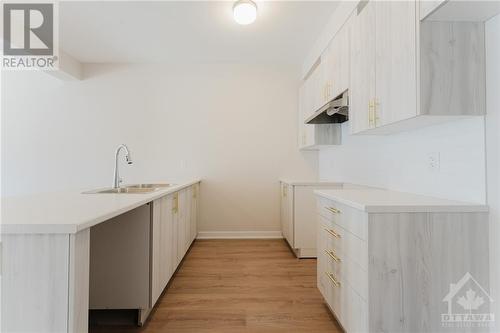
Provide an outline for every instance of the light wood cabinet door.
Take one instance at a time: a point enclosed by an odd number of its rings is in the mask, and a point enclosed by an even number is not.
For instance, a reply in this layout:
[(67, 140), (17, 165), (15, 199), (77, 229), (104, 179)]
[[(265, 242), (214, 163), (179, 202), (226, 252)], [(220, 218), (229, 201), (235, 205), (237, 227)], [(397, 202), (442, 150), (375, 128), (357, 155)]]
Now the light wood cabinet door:
[(191, 243), (196, 239), (197, 235), (198, 213), (199, 190), (199, 184), (194, 184), (192, 187), (192, 193), (191, 208), (190, 206), (191, 212), (190, 234), (190, 243)]
[(179, 192), (177, 192), (172, 195), (172, 235), (171, 250), (172, 274), (174, 273), (178, 266), (180, 262), (178, 252), (179, 247), (178, 245), (179, 223), (180, 218), (179, 217)]
[(375, 5), (376, 67), (375, 127), (381, 126), (417, 116), (417, 103), (416, 98), (417, 94), (416, 57), (416, 1), (375, 1)]
[(350, 63), (349, 56), (350, 58), (350, 34), (349, 27), (350, 19), (344, 25), (337, 33), (332, 41), (330, 54), (331, 72), (332, 77), (328, 91), (329, 99), (330, 100), (337, 97), (349, 88), (349, 81), (350, 71), (349, 67)]
[(179, 264), (182, 260), (186, 251), (186, 204), (187, 204), (186, 199), (186, 188), (178, 192), (178, 211), (177, 215), (178, 219), (177, 224), (178, 224), (177, 235), (177, 264)]
[(374, 125), (372, 114), (372, 102), (375, 96), (375, 1), (369, 1), (358, 15), (354, 14), (350, 31), (350, 58), (350, 105), (349, 114), (351, 130), (353, 134), (361, 132), (375, 126)]
[(280, 209), (280, 216), (281, 228), (284, 239), (288, 239), (289, 235), (288, 228), (288, 211), (287, 207), (288, 203), (287, 198), (289, 185), (285, 183), (281, 183), (281, 188)]
[(191, 202), (193, 199), (193, 187), (191, 186), (184, 190), (185, 192), (185, 197), (184, 195), (185, 200), (184, 205), (184, 218), (186, 222), (185, 222), (184, 226), (185, 230), (184, 237), (184, 250), (183, 257), (187, 252), (187, 251), (191, 245)]
[(283, 237), (287, 240), (291, 247), (293, 248), (294, 244), (294, 240), (293, 233), (294, 229), (293, 224), (293, 186), (285, 183), (281, 183), (281, 225)]
[(298, 125), (298, 145), (299, 149), (305, 146), (306, 142), (306, 134), (305, 127), (307, 126), (304, 122), (306, 118), (307, 103), (306, 94), (306, 82), (304, 82), (299, 89), (299, 98), (298, 119), (297, 117)]
[(161, 243), (161, 231), (160, 233), (161, 228), (162, 198), (152, 201), (152, 245), (151, 250), (152, 254), (151, 261), (151, 298), (150, 307), (154, 306), (162, 291), (162, 280), (160, 271), (161, 257), (160, 245)]
[(310, 95), (310, 101), (311, 105), (310, 110), (306, 113), (309, 115), (313, 113), (318, 109), (324, 104), (324, 93), (322, 81), (322, 64), (320, 63), (310, 75), (308, 79), (309, 83)]
[(175, 237), (172, 233), (173, 225), (173, 214), (172, 210), (173, 196), (169, 195), (153, 201), (152, 234), (152, 249), (151, 272), (151, 307), (154, 305), (168, 283), (173, 273), (172, 250), (172, 243)]
[(161, 198), (161, 207), (162, 209), (161, 214), (160, 237), (160, 256), (161, 260), (160, 269), (160, 273), (162, 285), (162, 290), (164, 289), (171, 277), (173, 273), (172, 253), (172, 244), (174, 237), (172, 232), (173, 228), (173, 215), (172, 211), (173, 197), (174, 196), (171, 195)]
[(320, 89), (321, 106), (329, 101), (334, 98), (333, 88), (336, 74), (335, 71), (338, 66), (337, 50), (335, 49), (336, 45), (333, 39), (321, 56), (321, 63), (317, 70), (320, 70), (321, 83), (319, 87)]

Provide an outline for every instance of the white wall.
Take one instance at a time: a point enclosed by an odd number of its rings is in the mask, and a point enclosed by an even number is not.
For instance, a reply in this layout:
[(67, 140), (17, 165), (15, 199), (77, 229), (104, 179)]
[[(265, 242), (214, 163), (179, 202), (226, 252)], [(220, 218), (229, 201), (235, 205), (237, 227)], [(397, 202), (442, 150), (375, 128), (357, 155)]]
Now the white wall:
[[(343, 145), (319, 153), (319, 171), (321, 179), (356, 183), (402, 191), (452, 199), (485, 203), (485, 164), (484, 117), (460, 120), (389, 136), (354, 136), (347, 134), (349, 130), (348, 122), (343, 124)], [(429, 154), (440, 153), (440, 169), (436, 171), (431, 169), (428, 162)]]
[(131, 149), (134, 163), (131, 167), (121, 164), (126, 183), (157, 180), (176, 181), (189, 177), (203, 178), (200, 229), (206, 231), (222, 230), (227, 231), (247, 230), (256, 231), (279, 230), (279, 177), (317, 178), (317, 153), (299, 153), (296, 148), (296, 133), (297, 91), (299, 72), (296, 68), (224, 65), (177, 66), (137, 65), (133, 66), (85, 65), (85, 81), (63, 82), (40, 72), (4, 72), (2, 84), (2, 195), (10, 195), (78, 188), (93, 188), (111, 185), (114, 149), (120, 143), (127, 143)]
[(500, 118), (500, 52), (500, 14), (486, 22), (485, 30), (486, 32), (486, 65), (487, 71), (486, 75), (487, 91), (486, 141), (487, 155), (487, 190), (488, 202), (490, 210), (490, 248), (491, 278), (493, 290), (492, 291), (492, 297), (495, 301), (494, 304), (496, 311), (495, 317), (497, 318), (496, 331), (500, 326), (500, 308), (499, 304), (500, 298), (500, 286), (498, 283), (500, 275), (500, 228), (499, 224), (500, 220)]

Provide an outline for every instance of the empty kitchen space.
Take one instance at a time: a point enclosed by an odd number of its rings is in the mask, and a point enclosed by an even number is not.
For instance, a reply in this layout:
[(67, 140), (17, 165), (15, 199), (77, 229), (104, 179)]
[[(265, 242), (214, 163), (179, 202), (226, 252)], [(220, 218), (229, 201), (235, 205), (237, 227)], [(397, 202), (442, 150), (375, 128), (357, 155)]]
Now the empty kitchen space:
[(343, 332), (405, 332), (409, 333), (500, 332), (500, 208), (500, 0), (478, 1), (469, 0), (221, 1), (38, 1), (4, 0), (0, 5), (2, 12), (1, 111), (0, 332), (10, 333), (198, 332), (202, 333)]

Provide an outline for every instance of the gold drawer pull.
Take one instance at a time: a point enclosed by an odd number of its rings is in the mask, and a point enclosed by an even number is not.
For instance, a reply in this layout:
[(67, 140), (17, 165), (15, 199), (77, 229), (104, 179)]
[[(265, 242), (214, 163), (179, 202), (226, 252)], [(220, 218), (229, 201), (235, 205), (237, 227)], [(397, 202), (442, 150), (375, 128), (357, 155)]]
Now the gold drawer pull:
[(324, 230), (326, 231), (333, 236), (340, 239), (341, 237), (342, 236), (335, 231), (336, 230), (330, 229), (325, 228)]
[(178, 213), (179, 203), (178, 193), (175, 193), (173, 196), (172, 212), (174, 213)]
[(332, 251), (325, 250), (325, 253), (329, 256), (335, 261), (339, 263), (340, 261), (341, 263), (341, 259)]
[(325, 273), (331, 281), (336, 287), (340, 287), (341, 285), (341, 283), (336, 279), (332, 273), (325, 272)]
[(341, 212), (340, 210), (333, 207), (326, 207), (326, 209), (335, 214), (340, 214)]

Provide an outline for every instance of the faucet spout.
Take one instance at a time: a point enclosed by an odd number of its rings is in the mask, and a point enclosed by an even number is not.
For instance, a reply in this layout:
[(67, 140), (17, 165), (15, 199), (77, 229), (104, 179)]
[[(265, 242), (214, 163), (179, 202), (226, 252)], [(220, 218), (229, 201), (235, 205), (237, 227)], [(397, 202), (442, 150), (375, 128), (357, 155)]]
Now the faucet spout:
[(125, 150), (125, 157), (127, 164), (131, 165), (133, 163), (130, 152), (128, 148), (125, 144), (120, 144), (117, 148), (115, 152), (115, 162), (113, 179), (113, 183), (112, 187), (117, 189), (120, 185), (121, 181), (119, 174), (118, 158), (121, 150)]

